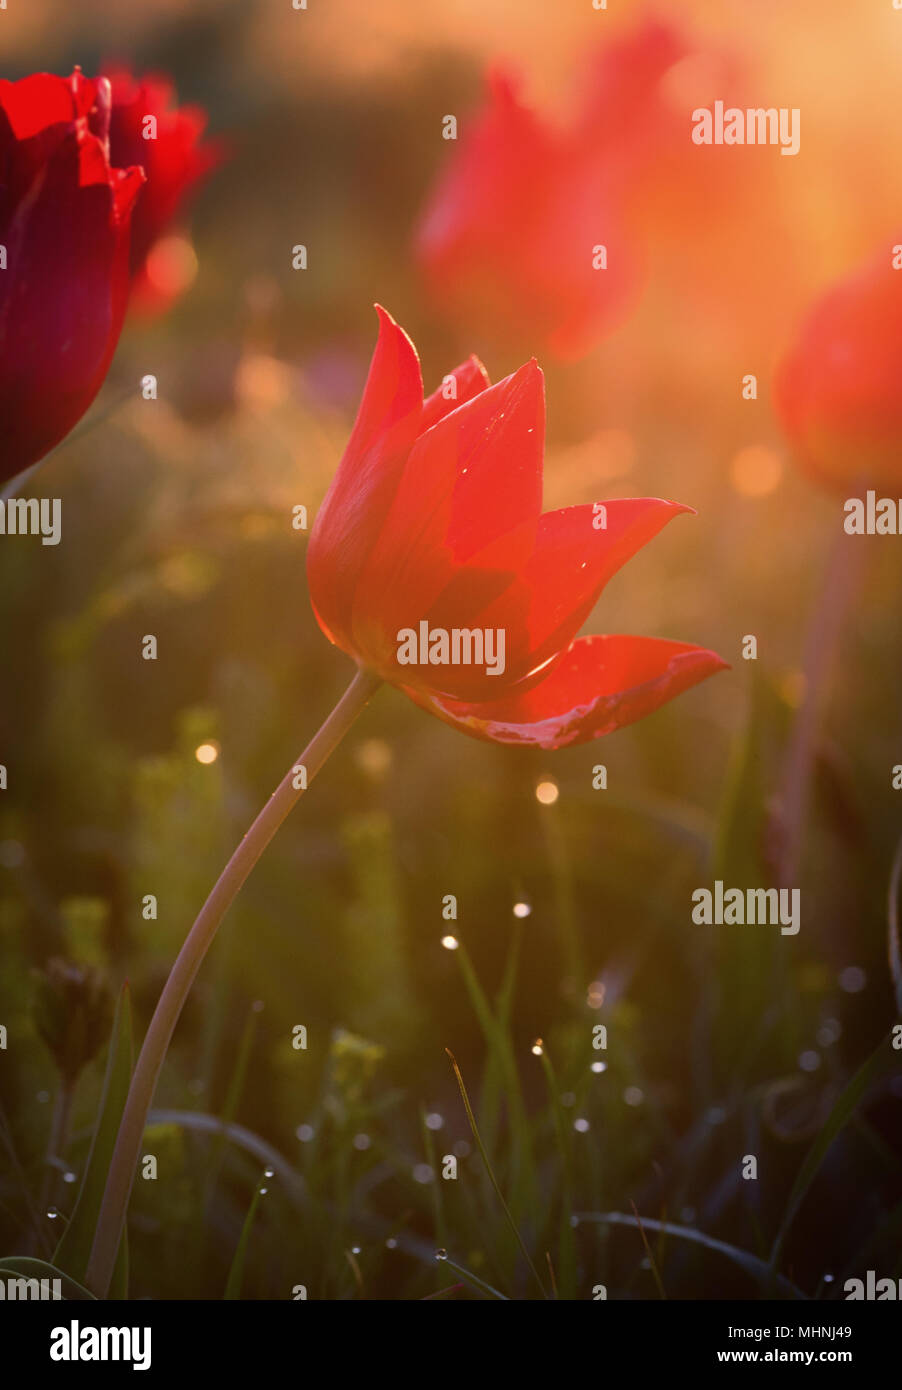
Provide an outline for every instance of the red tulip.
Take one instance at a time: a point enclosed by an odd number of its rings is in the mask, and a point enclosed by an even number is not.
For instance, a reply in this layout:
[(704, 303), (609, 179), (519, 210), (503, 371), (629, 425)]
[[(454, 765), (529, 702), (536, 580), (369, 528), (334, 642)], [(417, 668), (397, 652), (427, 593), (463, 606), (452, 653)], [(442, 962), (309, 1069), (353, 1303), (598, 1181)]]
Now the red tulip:
[[(131, 256), (133, 304), (146, 312), (165, 310), (185, 286), (182, 259), (174, 247), (168, 257), (161, 239), (169, 231), (192, 193), (226, 155), (222, 141), (201, 142), (208, 118), (200, 105), (176, 106), (174, 85), (167, 76), (154, 74), (137, 78), (125, 67), (113, 67), (107, 70), (112, 89), (112, 113), (110, 127), (110, 153), (116, 161), (142, 163), (148, 181), (133, 217)], [(147, 120), (152, 117), (156, 128)]]
[[(400, 688), (428, 710), (476, 737), (551, 748), (591, 739), (637, 720), (726, 665), (715, 653), (682, 643), (627, 636), (576, 637), (608, 579), (674, 516), (690, 509), (661, 499), (620, 500), (541, 513), (545, 394), (542, 374), (534, 360), (494, 386), (475, 357), (458, 367), (425, 403), (418, 357), (409, 337), (381, 308), (380, 331), (357, 421), (334, 481), (316, 519), (307, 554), (312, 607), (325, 634), (359, 663)], [(421, 634), (486, 633), (504, 653), (503, 669), (492, 674), (489, 661), (446, 660), (426, 661), (401, 662), (402, 632)]]
[(6, 481), (42, 458), (83, 415), (103, 383), (120, 331), (128, 292), (128, 240), (131, 209), (143, 178), (140, 168), (111, 167), (107, 138), (110, 108), (109, 83), (85, 79), (77, 68), (69, 79), (39, 73), (14, 83), (0, 80), (0, 267), (0, 333), (0, 479)]
[(487, 325), (489, 332), (536, 340), (558, 356), (574, 356), (622, 318), (630, 303), (637, 269), (622, 228), (621, 209), (603, 169), (582, 140), (551, 128), (518, 101), (514, 78), (497, 70), (489, 78), (487, 108), (464, 130), (458, 148), (428, 202), (415, 236), (415, 250), (434, 304), (459, 323)]
[[(585, 351), (621, 321), (636, 297), (647, 244), (660, 239), (660, 224), (676, 223), (681, 242), (696, 237), (716, 186), (710, 161), (691, 144), (689, 114), (694, 103), (727, 68), (720, 53), (702, 53), (674, 26), (649, 16), (622, 36), (608, 42), (593, 55), (572, 115), (553, 125), (519, 102), (514, 78), (496, 71), (489, 75), (486, 108), (463, 123), (460, 137), (429, 199), (415, 234), (415, 250), (432, 300), (442, 313), (469, 328), (476, 324), (490, 334), (538, 341), (555, 356), (571, 357)], [(665, 89), (666, 81), (680, 66), (678, 98)]]
[(843, 490), (862, 483), (886, 484), (902, 492), (902, 270), (894, 269), (889, 247), (872, 262), (835, 287), (816, 304), (805, 321), (795, 343), (778, 368), (774, 386), (776, 407), (803, 468), (816, 480)]

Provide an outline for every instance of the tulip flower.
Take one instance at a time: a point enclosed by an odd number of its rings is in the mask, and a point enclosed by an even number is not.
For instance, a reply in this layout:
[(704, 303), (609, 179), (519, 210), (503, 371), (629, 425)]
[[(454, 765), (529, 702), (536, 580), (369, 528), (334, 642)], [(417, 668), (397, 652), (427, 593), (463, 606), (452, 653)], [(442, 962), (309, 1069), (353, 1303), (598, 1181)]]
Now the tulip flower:
[(415, 252), (434, 304), (457, 322), (484, 325), (518, 338), (531, 338), (556, 356), (576, 356), (622, 319), (631, 304), (637, 273), (635, 255), (627, 241), (620, 202), (590, 144), (568, 132), (554, 129), (520, 102), (514, 76), (495, 69), (488, 78), (487, 106), (462, 133), (459, 146), (429, 199), (415, 234)]
[(68, 79), (40, 73), (16, 82), (0, 81), (0, 481), (6, 482), (44, 457), (77, 423), (100, 389), (119, 337), (127, 299), (130, 216), (143, 176), (139, 167), (117, 167), (109, 155), (110, 88), (106, 80), (88, 81), (77, 68)]
[[(634, 636), (576, 637), (608, 579), (675, 516), (691, 509), (663, 499), (620, 500), (541, 512), (545, 395), (542, 373), (533, 360), (493, 387), (475, 357), (456, 369), (425, 403), (418, 358), (409, 337), (380, 309), (380, 333), (355, 430), (310, 537), (307, 568), (312, 604), (324, 633), (359, 663), (407, 692), (417, 703), (465, 732), (495, 741), (553, 748), (594, 738), (635, 721), (725, 665), (714, 653), (688, 644)], [(504, 670), (492, 670), (490, 663), (444, 664), (438, 642), (428, 663), (399, 664), (399, 633), (504, 633)]]
[(896, 269), (888, 248), (850, 277), (833, 287), (813, 306), (793, 345), (778, 367), (774, 383), (775, 405), (802, 468), (819, 483), (847, 492), (852, 487), (884, 484), (902, 492), (902, 270)]
[[(411, 340), (384, 310), (379, 309), (380, 332), (356, 422), (332, 486), (318, 513), (307, 554), (311, 601), (324, 634), (357, 661), (357, 673), (335, 709), (284, 778), (237, 848), (188, 934), (155, 1010), (137, 1063), (117, 1139), (86, 1277), (87, 1287), (104, 1297), (115, 1261), (147, 1116), (169, 1042), (195, 975), (231, 902), (290, 810), (383, 681), (397, 685), (423, 707), (465, 732), (494, 741), (553, 748), (599, 736), (632, 723), (726, 665), (717, 654), (689, 644), (623, 636), (576, 637), (606, 580), (674, 516), (690, 509), (659, 499), (640, 499), (541, 513), (544, 418), (543, 376), (533, 361), (493, 387), (475, 357), (451, 372), (425, 401), (419, 362)], [(479, 664), (436, 664), (432, 646), (423, 667), (399, 663), (398, 636), (406, 629), (423, 631), (489, 631), (505, 634), (503, 672)]]
[(153, 74), (137, 78), (127, 68), (113, 66), (106, 71), (113, 91), (110, 130), (110, 154), (117, 162), (142, 164), (148, 181), (134, 214), (131, 241), (132, 305), (145, 313), (160, 312), (167, 308), (189, 283), (194, 259), (184, 240), (174, 242), (166, 236), (203, 180), (226, 156), (222, 141), (202, 141), (208, 118), (200, 105), (177, 106), (173, 82), (165, 75)]
[[(473, 331), (474, 324), (492, 337), (538, 342), (553, 356), (570, 359), (585, 352), (622, 321), (635, 300), (645, 268), (647, 246), (675, 223), (682, 258), (723, 177), (687, 138), (689, 112), (728, 72), (724, 54), (700, 50), (678, 27), (649, 15), (591, 55), (572, 111), (552, 122), (521, 102), (519, 78), (498, 68), (489, 71), (484, 109), (462, 121), (460, 135), (428, 198), (414, 233), (414, 250), (431, 300), (443, 314)], [(678, 77), (678, 97), (666, 87), (673, 73)]]

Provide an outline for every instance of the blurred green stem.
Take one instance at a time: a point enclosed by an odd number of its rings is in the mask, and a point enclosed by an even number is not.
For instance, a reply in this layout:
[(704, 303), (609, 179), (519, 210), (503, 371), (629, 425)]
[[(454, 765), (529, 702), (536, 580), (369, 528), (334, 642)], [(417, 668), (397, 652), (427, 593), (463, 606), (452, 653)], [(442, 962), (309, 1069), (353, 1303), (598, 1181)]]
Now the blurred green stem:
[(171, 1038), (195, 977), (222, 920), (251, 871), (305, 788), (296, 786), (298, 767), (304, 767), (308, 786), (381, 684), (381, 679), (361, 667), (338, 704), (275, 791), (231, 857), (191, 929), (169, 975), (152, 1018), (137, 1063), (126, 1102), (111, 1163), (86, 1276), (86, 1284), (100, 1299), (106, 1296), (122, 1232), (147, 1117)]
[(806, 638), (803, 669), (804, 683), (802, 698), (791, 733), (783, 771), (780, 801), (780, 832), (777, 874), (779, 888), (799, 887), (799, 873), (812, 767), (815, 755), (819, 700), (830, 681), (835, 664), (845, 619), (858, 588), (864, 559), (862, 543), (856, 538), (849, 538), (841, 524), (832, 544)]
[(68, 1141), (72, 1105), (75, 1089), (75, 1079), (63, 1077), (60, 1082), (55, 1101), (51, 1122), (39, 1208), (41, 1217), (46, 1215), (49, 1206), (55, 1198), (59, 1175), (57, 1164), (63, 1157)]

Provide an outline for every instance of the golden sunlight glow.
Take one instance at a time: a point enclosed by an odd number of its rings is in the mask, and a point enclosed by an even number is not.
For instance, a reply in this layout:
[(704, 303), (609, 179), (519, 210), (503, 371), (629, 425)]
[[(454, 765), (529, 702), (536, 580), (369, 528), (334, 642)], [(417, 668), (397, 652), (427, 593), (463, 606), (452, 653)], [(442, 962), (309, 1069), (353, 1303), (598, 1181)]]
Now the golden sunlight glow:
[(545, 805), (552, 805), (558, 800), (559, 794), (559, 787), (554, 781), (548, 780), (544, 780), (536, 785), (535, 795), (540, 804)]
[(783, 466), (782, 460), (776, 451), (761, 445), (750, 445), (739, 450), (732, 460), (730, 467), (730, 476), (734, 489), (742, 496), (752, 498), (763, 497), (773, 492), (778, 486), (782, 478)]
[(217, 760), (220, 751), (218, 743), (213, 742), (204, 742), (195, 749), (195, 757), (198, 762), (202, 764), (211, 764)]

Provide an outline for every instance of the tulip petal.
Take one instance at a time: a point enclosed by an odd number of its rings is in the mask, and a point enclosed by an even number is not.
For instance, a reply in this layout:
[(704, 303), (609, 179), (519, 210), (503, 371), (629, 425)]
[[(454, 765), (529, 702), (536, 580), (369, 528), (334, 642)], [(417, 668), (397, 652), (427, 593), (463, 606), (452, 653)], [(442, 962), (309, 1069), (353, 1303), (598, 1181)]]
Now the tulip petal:
[[(531, 552), (540, 513), (544, 425), (544, 393), (542, 372), (532, 361), (511, 376), (450, 412), (417, 439), (360, 585), (354, 609), (354, 637), (359, 649), (378, 664), (383, 663), (399, 629), (417, 624), (470, 558), (492, 547), (494, 570), (503, 571), (503, 587), (510, 583)], [(480, 592), (474, 599), (474, 609), (484, 605), (485, 596)], [(492, 580), (492, 593), (498, 590), (497, 578)]]
[[(420, 433), (424, 432), (453, 410), (479, 394), (491, 385), (489, 375), (481, 361), (475, 355), (446, 375), (441, 386), (425, 399), (420, 424)], [(454, 395), (449, 399), (445, 393), (445, 387), (454, 378)]]
[(487, 702), (471, 703), (434, 696), (404, 686), (405, 692), (420, 706), (466, 734), (489, 741), (550, 749), (593, 740), (645, 717), (676, 696), (728, 666), (714, 651), (674, 641), (621, 635), (607, 636), (596, 635), (575, 640), (559, 660), (551, 665), (545, 678), (525, 691)]
[(379, 333), (357, 419), (335, 477), (319, 509), (308, 547), (307, 568), (311, 600), (321, 626), (332, 641), (351, 653), (351, 610), (359, 579), (392, 501), (408, 454), (418, 432), (423, 404), (422, 376), (416, 351), (408, 336), (383, 308), (376, 306), (380, 322)]
[[(59, 142), (45, 132), (16, 145), (9, 164), (9, 180), (0, 203), (0, 230), (8, 255), (8, 269), (0, 278), (0, 420), (4, 421), (0, 449), (0, 477), (10, 478), (45, 455), (82, 416), (102, 384), (120, 332), (127, 289), (127, 224), (116, 215), (117, 190), (132, 196), (141, 171), (122, 177), (106, 165), (101, 145), (82, 120), (71, 121)], [(37, 173), (28, 178), (37, 145), (45, 152)], [(97, 182), (98, 160), (107, 177)], [(85, 150), (90, 154), (86, 177)]]
[[(604, 512), (597, 512), (593, 504), (574, 506), (543, 514), (530, 533), (533, 551), (517, 573), (497, 573), (514, 551), (510, 541), (487, 548), (456, 574), (438, 599), (424, 615), (433, 627), (451, 628), (465, 626), (504, 629), (506, 650), (505, 685), (515, 684), (567, 647), (585, 622), (609, 578), (674, 517), (692, 509), (669, 500), (645, 499), (617, 499), (604, 504)], [(474, 669), (453, 673), (452, 683), (441, 688), (458, 698), (476, 700), (494, 692), (499, 682)], [(434, 687), (434, 672), (427, 683)]]
[(550, 659), (570, 643), (588, 617), (609, 579), (676, 516), (693, 509), (662, 498), (616, 499), (603, 504), (604, 512), (596, 512), (594, 504), (572, 506), (541, 515), (534, 552), (514, 586), (480, 617), (481, 625), (508, 629), (509, 674), (516, 679)]

